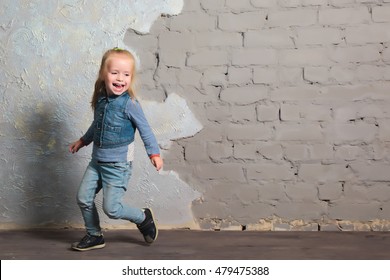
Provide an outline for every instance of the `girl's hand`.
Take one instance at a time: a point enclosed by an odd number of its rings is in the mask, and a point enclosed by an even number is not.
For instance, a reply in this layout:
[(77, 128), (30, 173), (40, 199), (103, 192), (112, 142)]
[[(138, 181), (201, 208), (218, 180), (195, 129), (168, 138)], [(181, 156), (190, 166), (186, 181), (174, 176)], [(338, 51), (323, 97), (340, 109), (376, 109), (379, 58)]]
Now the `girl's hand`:
[(151, 158), (151, 162), (155, 167), (158, 172), (162, 167), (163, 165), (163, 161), (160, 156), (155, 156)]
[(69, 150), (71, 153), (75, 153), (79, 151), (79, 149), (83, 147), (84, 145), (83, 141), (80, 139), (76, 141), (70, 145)]

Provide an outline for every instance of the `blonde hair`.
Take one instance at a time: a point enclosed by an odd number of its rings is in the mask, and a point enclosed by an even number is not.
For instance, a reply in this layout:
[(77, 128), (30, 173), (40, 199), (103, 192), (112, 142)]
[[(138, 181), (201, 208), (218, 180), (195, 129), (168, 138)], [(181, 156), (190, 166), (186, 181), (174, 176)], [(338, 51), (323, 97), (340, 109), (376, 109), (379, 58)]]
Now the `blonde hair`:
[(104, 80), (105, 75), (107, 72), (107, 62), (111, 55), (119, 54), (123, 54), (129, 57), (133, 61), (132, 72), (132, 77), (128, 93), (129, 93), (130, 97), (134, 99), (136, 98), (135, 89), (135, 80), (136, 66), (136, 62), (135, 58), (133, 54), (127, 50), (118, 48), (114, 48), (105, 52), (102, 59), (97, 79), (95, 83), (94, 90), (91, 102), (91, 106), (93, 110), (95, 110), (99, 97), (100, 97), (106, 94), (106, 86)]

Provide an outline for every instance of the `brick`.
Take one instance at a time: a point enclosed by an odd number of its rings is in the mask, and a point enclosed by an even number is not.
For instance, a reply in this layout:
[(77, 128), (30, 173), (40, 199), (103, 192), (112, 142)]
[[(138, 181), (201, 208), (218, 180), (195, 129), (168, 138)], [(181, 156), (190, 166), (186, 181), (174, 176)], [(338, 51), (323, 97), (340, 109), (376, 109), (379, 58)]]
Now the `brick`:
[(381, 57), (380, 54), (380, 50), (378, 46), (372, 45), (365, 45), (367, 46), (350, 47), (346, 47), (334, 48), (329, 52), (330, 58), (332, 61), (340, 63), (359, 63), (372, 62), (379, 61)]
[(301, 0), (302, 3), (300, 3), (304, 6), (326, 6), (328, 5), (328, 1), (326, 0)]
[(258, 29), (263, 27), (265, 23), (266, 16), (264, 12), (259, 11), (257, 12), (246, 12), (237, 14), (225, 13), (227, 14), (222, 14), (218, 16), (218, 25), (219, 29), (226, 31), (240, 32), (244, 32), (251, 29)]
[(253, 82), (256, 84), (272, 84), (276, 83), (278, 79), (278, 75), (277, 70), (273, 68), (257, 67), (253, 69)]
[(278, 3), (280, 7), (295, 8), (300, 6), (301, 4), (301, 0), (282, 0), (278, 1), (280, 3)]
[(179, 70), (178, 77), (179, 83), (182, 85), (188, 85), (198, 87), (200, 87), (200, 81), (202, 77), (202, 73), (199, 72), (191, 69), (186, 68), (182, 68), (180, 72)]
[(258, 165), (247, 165), (247, 174), (248, 180), (254, 180), (258, 181), (269, 180), (275, 180), (279, 181), (292, 180), (294, 179), (294, 173), (292, 169), (289, 165), (284, 165), (265, 163), (264, 164)]
[(390, 12), (390, 6), (374, 6), (376, 7), (372, 7), (372, 18), (374, 22), (390, 22), (390, 16), (389, 18)]
[(234, 146), (234, 157), (238, 159), (257, 159), (259, 156), (259, 151), (262, 144), (261, 142), (257, 141), (251, 141), (251, 142), (243, 144), (239, 143), (235, 143)]
[(220, 142), (222, 143), (214, 142), (209, 142), (207, 145), (207, 150), (209, 157), (215, 161), (217, 161), (229, 158), (233, 156), (233, 147), (232, 143), (226, 142)]
[(228, 88), (222, 91), (220, 95), (220, 99), (223, 101), (228, 102), (233, 104), (244, 105), (248, 105), (257, 102), (266, 98), (268, 94), (267, 89), (266, 87), (255, 85), (257, 86), (234, 87)]
[(326, 105), (301, 104), (299, 105), (289, 104), (281, 104), (281, 112), (280, 116), (282, 121), (298, 121), (303, 119), (307, 120), (318, 121), (331, 121), (331, 110), (330, 106)]
[(280, 201), (287, 201), (287, 198), (285, 193), (284, 184), (279, 182), (280, 183), (276, 183), (273, 182), (269, 183), (260, 184), (258, 187), (260, 199), (263, 201), (275, 200)]
[(243, 44), (243, 39), (242, 35), (238, 33), (234, 33), (218, 31), (213, 31), (215, 32), (207, 32), (197, 33), (195, 36), (195, 42), (197, 46), (202, 47), (219, 47), (223, 46), (230, 47), (241, 47)]
[(245, 144), (237, 143), (234, 144), (234, 157), (242, 159), (258, 159), (260, 156), (268, 159), (277, 161), (282, 159), (283, 155), (282, 146), (275, 144), (266, 144), (262, 142), (258, 141), (254, 142), (255, 141), (247, 142), (247, 140)]
[(356, 203), (368, 203), (369, 201), (367, 194), (369, 191), (368, 187), (360, 184), (346, 182), (344, 185), (344, 197), (348, 198), (348, 200), (353, 201)]
[(163, 89), (159, 88), (148, 88), (140, 87), (137, 91), (137, 97), (138, 95), (140, 96), (145, 100), (152, 100), (160, 102), (164, 102), (165, 98), (166, 100), (166, 95)]
[(390, 181), (389, 163), (377, 163), (371, 164), (367, 162), (362, 162), (360, 163), (353, 163), (350, 165), (352, 169), (356, 174), (360, 180), (371, 181)]
[(153, 53), (149, 52), (145, 52), (141, 51), (136, 53), (139, 56), (140, 62), (139, 70), (142, 71), (153, 69), (155, 69), (157, 65), (157, 60), (156, 56)]
[(375, 202), (363, 204), (354, 203), (353, 201), (349, 201), (341, 200), (336, 203), (329, 206), (329, 217), (332, 219), (348, 220), (357, 221), (369, 221), (374, 219), (379, 216), (379, 203), (375, 203)]
[(194, 35), (190, 33), (170, 32), (164, 32), (158, 35), (159, 43), (160, 50), (179, 51), (187, 51), (185, 52), (193, 51), (194, 49), (195, 43), (194, 45), (195, 41)]
[(376, 124), (359, 123), (354, 124), (335, 124), (331, 125), (327, 128), (325, 132), (326, 136), (326, 139), (333, 141), (337, 144), (346, 143), (344, 142), (353, 143), (370, 143), (375, 140), (376, 134), (377, 136), (378, 128), (374, 125)]
[(281, 85), (288, 86), (288, 85), (292, 86), (296, 86), (303, 83), (303, 69), (299, 67), (284, 67), (280, 69), (278, 69), (279, 83), (280, 81)]
[(237, 196), (241, 191), (240, 190), (248, 191), (248, 193), (252, 194), (252, 197), (256, 197), (258, 196), (258, 192), (255, 188), (254, 186), (244, 183), (218, 183), (214, 185), (213, 186), (213, 187), (206, 190), (205, 194), (209, 199), (226, 202), (230, 200), (233, 196)]
[(251, 0), (239, 0), (241, 1), (233, 0), (226, 0), (226, 7), (230, 8), (231, 9), (233, 13), (240, 13), (244, 12), (251, 11), (255, 10), (253, 6), (251, 4)]
[(193, 54), (188, 57), (187, 64), (189, 66), (210, 66), (223, 65), (227, 65), (228, 63), (228, 56), (226, 51), (212, 50), (204, 50)]
[[(365, 85), (363, 84), (348, 85), (340, 86), (329, 86), (322, 89), (322, 100), (337, 100), (337, 102), (350, 102), (351, 100), (355, 101), (367, 99), (368, 97), (373, 100), (382, 100), (380, 101), (386, 100), (390, 97), (388, 93), (390, 87), (385, 83), (377, 83)], [(353, 102), (355, 103), (343, 107), (348, 110), (348, 106), (352, 108), (356, 107), (357, 102)], [(337, 107), (335, 111), (341, 111), (341, 107)]]
[(376, 118), (381, 118), (381, 119), (386, 117), (387, 108), (387, 104), (383, 102), (380, 103), (382, 104), (365, 104), (357, 110), (357, 118), (367, 118), (371, 117)]
[(317, 141), (323, 139), (322, 132), (320, 125), (312, 124), (280, 124), (275, 126), (275, 132), (276, 130), (275, 136), (276, 140), (287, 141)]
[(383, 67), (382, 66), (370, 65), (359, 65), (356, 70), (356, 76), (359, 81), (376, 81), (383, 80), (384, 78), (384, 74), (385, 72)]
[(169, 150), (162, 150), (164, 161), (171, 162), (171, 161), (178, 162), (182, 163), (184, 160), (184, 148), (176, 143), (171, 143), (171, 146)]
[(335, 28), (321, 27), (323, 28), (315, 27), (308, 27), (297, 30), (296, 42), (298, 46), (313, 45), (320, 45), (339, 44), (342, 42), (343, 36), (342, 32), (339, 28)]
[(201, 9), (200, 1), (198, 0), (186, 0), (188, 1), (183, 1), (183, 8), (182, 13), (185, 12), (199, 12)]
[(280, 144), (262, 144), (259, 149), (258, 152), (260, 154), (266, 159), (271, 160), (278, 161), (282, 160), (283, 156), (283, 150)]
[(284, 87), (271, 91), (271, 100), (274, 101), (287, 101), (308, 100), (314, 100), (318, 97), (320, 92), (319, 88), (311, 86), (309, 87), (307, 86), (303, 87), (295, 86), (293, 87)]
[(327, 105), (316, 105), (310, 104), (312, 105), (306, 105), (305, 108), (303, 115), (304, 116), (303, 118), (307, 120), (314, 121), (331, 121), (332, 119), (332, 110), (331, 106)]
[(329, 25), (340, 25), (344, 24), (347, 25), (352, 25), (365, 23), (369, 23), (371, 18), (368, 8), (363, 6), (364, 7), (348, 8), (344, 8), (322, 9), (319, 10), (319, 23)]
[(228, 78), (229, 84), (240, 85), (245, 85), (250, 83), (252, 79), (252, 69), (250, 68), (243, 68), (229, 67), (228, 72)]
[(202, 8), (206, 10), (217, 11), (223, 10), (225, 6), (225, 0), (215, 0), (211, 1), (207, 0), (201, 0), (200, 3)]
[(275, 7), (277, 4), (277, 2), (273, 0), (251, 0), (251, 4), (255, 7), (258, 8), (268, 8)]
[(266, 122), (279, 120), (279, 112), (280, 108), (278, 106), (272, 105), (258, 105), (256, 109), (258, 122), (259, 121), (262, 122)]
[(345, 166), (341, 164), (331, 164), (327, 165), (319, 164), (302, 164), (298, 171), (298, 177), (307, 182), (317, 182), (322, 183), (331, 182), (346, 181), (352, 178), (352, 173), (350, 169)]
[(226, 87), (227, 83), (227, 67), (223, 66), (224, 67), (210, 67), (204, 70), (202, 80), (202, 85), (206, 85), (221, 86)]
[[(239, 217), (241, 224), (246, 223), (244, 224), (257, 223), (261, 218), (265, 218), (272, 217), (274, 214), (274, 209), (273, 205), (269, 205), (269, 204), (259, 201), (244, 207), (241, 207), (241, 216), (243, 217)], [(238, 212), (231, 212), (232, 216), (233, 215)], [(255, 213), (252, 215), (248, 214), (250, 213)], [(246, 219), (244, 218), (247, 217)]]
[(319, 160), (330, 160), (334, 158), (334, 156), (333, 145), (325, 144), (314, 144), (309, 147), (310, 155), (310, 159)]
[(228, 140), (266, 140), (270, 139), (272, 135), (272, 128), (265, 125), (261, 124), (252, 125), (254, 124), (240, 125), (233, 124), (231, 125), (230, 125), (228, 130), (227, 135)]
[(143, 71), (139, 71), (137, 74), (137, 80), (143, 81), (142, 82), (142, 88), (145, 89), (154, 89), (156, 85), (155, 84), (154, 75), (154, 71), (153, 71), (150, 69)]
[(262, 47), (283, 48), (289, 48), (294, 47), (294, 43), (292, 39), (292, 32), (284, 29), (272, 28), (274, 29), (255, 31), (249, 31), (245, 33), (244, 38), (244, 47)]
[(337, 225), (339, 224), (321, 224), (320, 227), (320, 231), (327, 232), (341, 231), (341, 228)]
[(280, 11), (270, 12), (268, 16), (268, 25), (272, 27), (279, 27), (300, 26), (307, 26), (312, 25), (317, 23), (317, 11), (310, 9), (295, 9), (297, 10)]
[(379, 132), (378, 139), (382, 141), (390, 141), (390, 123), (389, 125), (388, 121), (380, 121), (379, 124)]
[(215, 105), (208, 105), (206, 108), (207, 115), (207, 119), (211, 121), (216, 121), (220, 122), (228, 120), (231, 116), (232, 115), (230, 111), (231, 111), (229, 106)]
[(152, 52), (156, 51), (156, 50), (158, 46), (158, 40), (156, 36), (152, 35), (142, 34), (144, 35), (137, 34), (137, 33), (129, 31), (125, 33), (124, 38), (124, 43), (128, 46), (129, 46), (137, 52), (142, 50), (143, 51), (152, 51)]
[[(379, 208), (379, 213), (378, 217), (381, 219), (384, 219), (388, 221), (390, 218), (390, 202), (387, 201), (387, 202), (382, 203), (380, 207)], [(388, 231), (390, 227), (388, 224), (387, 225), (383, 225), (382, 228), (386, 231)]]
[(334, 118), (337, 124), (338, 123), (346, 123), (350, 121), (356, 120), (358, 117), (358, 112), (360, 108), (362, 105), (355, 102), (354, 104), (348, 104), (334, 108)]
[(317, 195), (318, 191), (316, 185), (311, 184), (307, 183), (299, 182), (300, 183), (295, 183), (287, 184), (285, 188), (287, 197), (289, 197), (292, 201), (301, 202), (310, 202), (318, 200), (318, 196)]
[(342, 196), (343, 188), (342, 184), (338, 182), (326, 182), (323, 184), (318, 185), (318, 196), (320, 200), (331, 201), (339, 199)]
[(275, 215), (281, 218), (289, 219), (293, 220), (298, 218), (309, 221), (320, 219), (326, 214), (327, 210), (325, 205), (321, 203), (309, 202), (303, 202), (299, 203), (295, 202), (284, 202), (280, 203), (276, 203), (275, 208)]
[(186, 86), (178, 88), (179, 87), (175, 86), (172, 89), (168, 88), (164, 89), (167, 91), (173, 91), (183, 96), (185, 96), (187, 102), (194, 103), (216, 102), (218, 101), (219, 93), (220, 93), (220, 89), (219, 87), (211, 86), (204, 85), (202, 90), (192, 86)]
[(246, 182), (244, 175), (243, 168), (241, 164), (231, 163), (225, 163), (223, 164), (202, 164), (197, 166), (196, 171), (197, 175), (202, 179), (211, 179), (224, 180), (228, 180), (232, 182)]
[(215, 30), (217, 23), (217, 18), (206, 14), (194, 13), (183, 13), (171, 18), (170, 29), (172, 31), (181, 31), (179, 32), (188, 31), (194, 31), (192, 32), (201, 31), (210, 31)]
[(326, 83), (328, 80), (329, 82), (329, 72), (330, 72), (328, 67), (305, 67), (304, 70), (303, 74), (304, 80), (315, 83)]
[(289, 225), (291, 224), (285, 223), (275, 223), (273, 229), (275, 231), (289, 231), (293, 228)]
[(257, 65), (276, 65), (278, 62), (278, 58), (277, 51), (272, 49), (250, 48), (234, 51), (233, 50), (232, 57), (232, 65), (238, 66)]
[(355, 0), (330, 0), (330, 2), (331, 6), (336, 7), (343, 7), (347, 6), (351, 4), (355, 4)]
[(291, 161), (301, 161), (309, 159), (309, 151), (307, 146), (302, 144), (286, 144), (288, 145), (284, 145), (284, 150), (285, 158)]
[(283, 121), (297, 121), (301, 119), (301, 109), (299, 105), (285, 104), (281, 104), (280, 113), (280, 119)]
[[(372, 24), (370, 25), (366, 25), (355, 27), (350, 27), (346, 28), (346, 42), (349, 44), (362, 44), (375, 43), (390, 42), (390, 24)], [(390, 8), (387, 16), (390, 18)]]
[(330, 72), (329, 75), (330, 79), (335, 81), (339, 83), (348, 83), (354, 81), (355, 71), (353, 68), (345, 66), (333, 66), (330, 68)]
[(312, 48), (292, 49), (288, 49), (280, 51), (280, 64), (284, 66), (304, 66), (308, 65), (313, 66), (330, 66), (332, 63), (328, 56), (328, 49), (322, 48)]
[(226, 136), (226, 129), (224, 126), (218, 125), (211, 123), (204, 127), (196, 136), (200, 138), (197, 139), (206, 139), (209, 141), (222, 141)]
[(254, 105), (247, 105), (245, 106), (232, 106), (231, 109), (231, 113), (233, 122), (239, 122), (243, 123), (248, 122), (254, 122), (257, 120), (256, 113), (256, 106)]
[(161, 82), (161, 84), (166, 86), (169, 85), (176, 85), (178, 82), (177, 72), (179, 72), (176, 69), (164, 67), (159, 67), (157, 70), (156, 74), (152, 73), (150, 74), (154, 75), (150, 78), (155, 79), (156, 76)]
[(185, 52), (184, 51), (180, 52), (181, 51), (175, 51), (168, 49), (169, 50), (165, 49), (164, 50), (160, 50), (160, 62), (165, 65), (167, 66), (174, 67), (179, 67), (181, 68), (185, 66), (187, 56)]

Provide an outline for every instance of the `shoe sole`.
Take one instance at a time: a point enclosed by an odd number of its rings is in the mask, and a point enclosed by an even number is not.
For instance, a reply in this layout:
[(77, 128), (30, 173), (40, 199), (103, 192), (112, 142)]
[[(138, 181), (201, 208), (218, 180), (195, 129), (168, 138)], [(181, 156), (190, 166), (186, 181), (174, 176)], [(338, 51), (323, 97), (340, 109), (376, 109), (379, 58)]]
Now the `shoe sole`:
[(96, 245), (91, 247), (85, 248), (77, 248), (77, 243), (76, 245), (72, 245), (72, 247), (70, 247), (74, 250), (79, 251), (87, 251), (96, 249), (100, 249), (105, 247), (105, 244)]
[(145, 239), (146, 243), (151, 244), (157, 239), (158, 235), (158, 229), (156, 221), (154, 217), (154, 214), (151, 208), (146, 208), (150, 211), (152, 218), (153, 221), (156, 229), (156, 235), (154, 239), (148, 240)]

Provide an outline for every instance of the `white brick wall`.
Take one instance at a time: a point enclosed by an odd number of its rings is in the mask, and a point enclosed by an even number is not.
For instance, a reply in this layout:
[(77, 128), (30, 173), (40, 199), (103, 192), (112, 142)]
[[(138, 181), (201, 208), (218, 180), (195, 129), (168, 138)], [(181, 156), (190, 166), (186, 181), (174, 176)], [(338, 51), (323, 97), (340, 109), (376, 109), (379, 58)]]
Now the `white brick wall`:
[[(128, 32), (125, 37), (127, 43), (141, 49), (145, 67), (140, 74), (142, 87), (152, 91), (178, 92), (187, 99), (191, 108), (202, 122), (204, 129), (192, 138), (178, 140), (166, 153), (166, 169), (185, 170), (186, 179), (191, 174), (191, 181), (207, 202), (193, 205), (194, 213), (205, 228), (212, 226), (212, 217), (239, 224), (248, 223), (255, 227), (259, 220), (276, 221), (272, 229), (280, 227), (296, 229), (296, 220), (304, 221), (303, 229), (312, 229), (316, 224), (325, 230), (333, 228), (336, 223), (368, 223), (360, 228), (370, 228), (370, 219), (390, 220), (390, 174), (389, 170), (390, 128), (390, 0), (244, 0), (184, 0), (185, 5), (182, 13), (177, 16), (160, 18), (162, 27), (144, 36)], [(248, 212), (248, 209), (257, 209), (260, 213)], [(380, 228), (376, 223), (371, 230)]]

